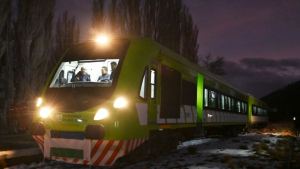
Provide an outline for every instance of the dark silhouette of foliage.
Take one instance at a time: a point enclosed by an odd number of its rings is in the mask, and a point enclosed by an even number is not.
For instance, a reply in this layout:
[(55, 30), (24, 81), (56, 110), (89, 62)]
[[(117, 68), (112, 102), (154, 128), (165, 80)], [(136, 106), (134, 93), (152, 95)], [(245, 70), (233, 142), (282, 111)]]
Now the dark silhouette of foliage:
[[(4, 82), (0, 77), (0, 87), (5, 85), (5, 101), (6, 113), (9, 106), (22, 105), (31, 105), (44, 85), (54, 65), (65, 50), (73, 44), (79, 42), (79, 26), (74, 17), (70, 18), (67, 12), (60, 16), (56, 24), (55, 37), (53, 31), (55, 0), (17, 0), (13, 1), (9, 0), (1, 0), (0, 3), (0, 60), (1, 67), (5, 72), (0, 72), (4, 74), (5, 80)], [(9, 117), (0, 116), (0, 123), (4, 124)], [(13, 13), (10, 10), (15, 9)], [(0, 97), (1, 104), (3, 102)], [(0, 108), (0, 115), (2, 110)]]
[(300, 81), (297, 81), (271, 93), (263, 97), (262, 96), (262, 100), (268, 104), (271, 108), (271, 113), (270, 111), (269, 116), (270, 120), (274, 121), (278, 121), (287, 120), (291, 121), (293, 117), (297, 117), (296, 118), (300, 129), (300, 109), (299, 105), (300, 87)]
[[(188, 59), (196, 63), (198, 58), (197, 59), (198, 46), (197, 42), (198, 34), (198, 29), (193, 22), (192, 18), (187, 9), (183, 4), (181, 0), (147, 0), (143, 1), (139, 0), (125, 0), (101, 1), (102, 8), (106, 4), (109, 6), (109, 11), (107, 15), (99, 5), (99, 0), (94, 0), (93, 5), (93, 25), (100, 25), (96, 23), (101, 23), (100, 26), (94, 28), (100, 31), (110, 26), (110, 30), (115, 34), (120, 34), (124, 36), (136, 36), (149, 37), (159, 42), (169, 48), (184, 56)], [(105, 22), (102, 20), (105, 15)], [(100, 12), (102, 17), (98, 17)], [(99, 20), (95, 20), (95, 18), (99, 18)]]
[(105, 17), (104, 19), (104, 0), (93, 0), (93, 7), (92, 12), (93, 10), (92, 25), (93, 27), (98, 30), (102, 28), (101, 26), (103, 25)]
[(12, 61), (12, 56), (10, 51), (11, 47), (12, 40), (10, 39), (11, 31), (11, 1), (9, 0), (1, 0), (0, 3), (0, 12), (1, 10), (0, 17), (0, 66), (0, 93), (2, 93), (0, 96), (0, 132), (3, 132), (8, 123), (7, 122), (7, 111), (9, 108), (10, 103), (12, 102), (13, 92), (14, 88), (13, 87), (13, 75), (12, 70), (13, 66)]
[(65, 51), (66, 49), (79, 42), (80, 30), (79, 26), (76, 22), (76, 20), (74, 16), (70, 18), (67, 11), (65, 11), (62, 16), (59, 17), (56, 23), (55, 45), (55, 57), (54, 62), (55, 64)]
[(17, 0), (17, 15), (14, 24), (15, 53), (14, 56), (15, 62), (14, 66), (15, 66), (14, 74), (15, 79), (16, 99), (17, 102), (27, 101), (31, 98), (35, 97), (40, 88), (45, 81), (47, 76), (48, 68), (48, 64), (45, 64), (50, 61), (52, 48), (52, 29), (54, 12), (55, 0), (49, 0), (45, 1), (39, 0)]
[(215, 74), (220, 75), (225, 75), (225, 71), (223, 67), (224, 63), (224, 58), (219, 56), (215, 57), (214, 58), (211, 54), (207, 54), (209, 55), (204, 56), (202, 60), (202, 62), (205, 68), (209, 71)]
[(0, 17), (0, 52), (0, 61), (2, 57), (4, 57), (7, 47), (7, 43), (8, 37), (7, 39), (8, 32), (8, 28), (10, 25), (10, 17), (11, 13), (10, 11), (11, 5), (11, 1), (9, 0), (1, 0), (0, 3), (0, 12), (1, 10)]

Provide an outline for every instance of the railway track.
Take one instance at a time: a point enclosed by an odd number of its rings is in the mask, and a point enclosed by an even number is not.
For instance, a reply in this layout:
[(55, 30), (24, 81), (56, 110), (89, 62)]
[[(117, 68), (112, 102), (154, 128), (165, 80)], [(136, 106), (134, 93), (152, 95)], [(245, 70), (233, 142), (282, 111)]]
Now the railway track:
[(25, 149), (15, 150), (1, 151), (0, 154), (0, 168), (3, 168), (17, 165), (24, 164), (29, 164), (33, 162), (38, 162), (43, 160), (42, 154), (38, 148), (29, 148)]

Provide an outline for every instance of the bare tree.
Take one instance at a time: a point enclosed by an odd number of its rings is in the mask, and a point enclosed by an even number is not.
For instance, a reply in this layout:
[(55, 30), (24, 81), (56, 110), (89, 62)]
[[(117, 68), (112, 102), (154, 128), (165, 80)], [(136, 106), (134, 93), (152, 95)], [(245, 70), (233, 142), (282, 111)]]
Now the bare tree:
[(98, 31), (102, 29), (103, 29), (105, 19), (104, 12), (104, 0), (93, 0), (93, 6), (92, 10), (93, 12), (92, 21), (92, 25), (94, 29)]
[(109, 14), (108, 18), (110, 19), (109, 25), (110, 23), (110, 28), (113, 29), (114, 33), (116, 30), (118, 21), (117, 23), (117, 15), (116, 13), (117, 9), (117, 5), (118, 1), (116, 0), (111, 0), (111, 2), (109, 10)]
[(56, 63), (65, 51), (66, 49), (79, 42), (80, 31), (79, 26), (74, 16), (70, 18), (67, 11), (65, 11), (62, 16), (59, 17), (56, 23), (55, 50), (55, 58), (53, 59), (54, 63)]
[(10, 24), (10, 10), (11, 6), (10, 5), (11, 1), (9, 0), (1, 0), (0, 3), (0, 12), (1, 10), (0, 17), (0, 51), (0, 61), (2, 57), (3, 57), (7, 50), (7, 45), (8, 45), (7, 41), (8, 41), (7, 37), (8, 33), (7, 31)]
[(10, 37), (11, 31), (11, 1), (9, 0), (1, 0), (0, 3), (0, 12), (1, 10), (0, 17), (0, 71), (0, 124), (0, 129), (2, 133), (2, 129), (6, 129), (8, 123), (7, 120), (8, 118), (7, 113), (13, 97), (13, 72), (12, 65), (11, 46), (12, 41)]
[[(106, 18), (106, 24), (110, 25), (113, 32), (119, 32), (126, 36), (144, 36), (149, 37), (157, 41), (171, 49), (181, 54), (191, 61), (197, 61), (198, 43), (197, 44), (198, 34), (198, 29), (193, 22), (192, 18), (187, 9), (184, 5), (181, 0), (143, 0), (145, 1), (137, 0), (114, 0), (109, 2), (102, 0), (99, 6), (99, 0), (94, 0), (93, 11), (93, 26), (100, 22), (102, 23), (102, 28), (106, 27), (103, 18)], [(105, 5), (109, 6), (109, 11), (107, 16), (103, 9)]]
[(180, 33), (181, 33), (180, 53), (184, 56), (190, 60), (195, 62), (198, 63), (198, 55), (197, 55), (199, 47), (198, 42), (198, 30), (197, 26), (193, 23), (192, 17), (189, 13), (186, 7), (185, 6), (182, 10), (181, 17), (181, 23), (180, 27), (181, 29)]
[(225, 75), (225, 71), (223, 67), (224, 63), (224, 58), (219, 56), (215, 57), (214, 57), (210, 54), (206, 55), (202, 60), (202, 62), (207, 69), (209, 71), (215, 74), (220, 75)]
[(48, 64), (52, 50), (52, 28), (54, 12), (55, 0), (49, 0), (45, 1), (41, 0), (17, 0), (17, 15), (16, 20), (14, 24), (15, 28), (15, 71), (16, 101), (21, 102), (26, 102), (30, 99), (36, 96), (42, 85), (47, 78), (48, 68)]

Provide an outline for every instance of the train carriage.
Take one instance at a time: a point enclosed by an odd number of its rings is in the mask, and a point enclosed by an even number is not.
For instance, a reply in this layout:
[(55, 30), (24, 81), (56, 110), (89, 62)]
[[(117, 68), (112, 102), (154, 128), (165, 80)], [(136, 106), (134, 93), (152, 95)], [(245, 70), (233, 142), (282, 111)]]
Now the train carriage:
[(237, 127), (242, 130), (253, 119), (249, 110), (250, 104), (255, 99), (227, 84), (215, 76), (177, 54), (148, 38), (142, 38), (120, 39), (116, 38), (109, 40), (91, 41), (73, 46), (64, 55), (52, 73), (40, 97), (37, 101), (37, 114), (32, 134), (43, 152), (45, 158), (64, 161), (70, 163), (100, 166), (106, 166), (113, 165), (117, 159), (132, 152), (152, 137), (151, 133), (164, 130), (181, 132), (185, 129), (201, 129), (192, 131), (200, 132), (211, 127)]

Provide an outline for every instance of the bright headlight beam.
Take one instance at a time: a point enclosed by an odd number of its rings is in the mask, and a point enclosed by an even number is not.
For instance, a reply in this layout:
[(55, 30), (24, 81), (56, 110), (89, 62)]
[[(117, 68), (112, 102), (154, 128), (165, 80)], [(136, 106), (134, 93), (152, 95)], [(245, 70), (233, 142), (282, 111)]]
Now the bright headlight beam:
[(95, 39), (95, 41), (98, 45), (102, 46), (106, 46), (110, 43), (110, 39), (107, 35), (101, 34), (102, 35), (97, 35)]
[(128, 103), (128, 101), (123, 97), (119, 97), (114, 101), (113, 106), (113, 107), (117, 109), (121, 109), (127, 107)]
[(36, 103), (36, 107), (40, 107), (42, 105), (43, 101), (43, 100), (40, 96), (38, 99), (37, 97)]
[(94, 117), (94, 120), (101, 120), (107, 118), (109, 115), (109, 111), (105, 108), (100, 108), (96, 113)]
[(48, 118), (51, 114), (53, 111), (53, 109), (49, 107), (42, 107), (39, 111), (39, 116), (44, 119)]

